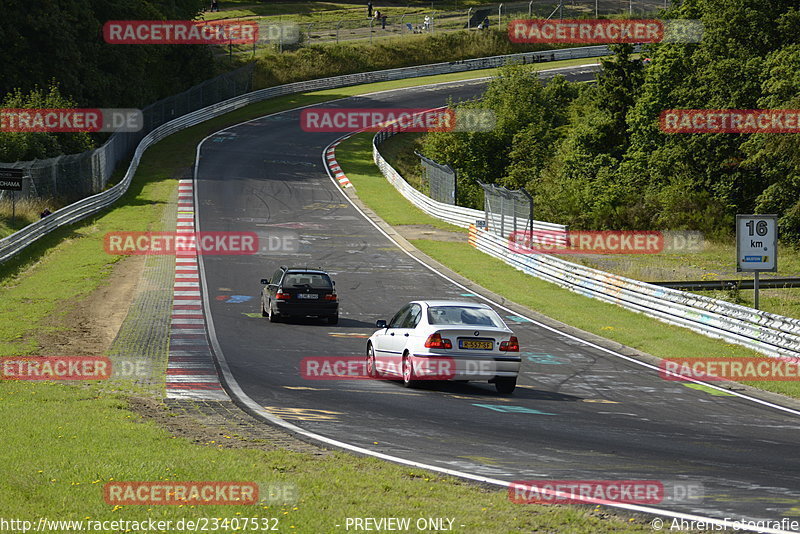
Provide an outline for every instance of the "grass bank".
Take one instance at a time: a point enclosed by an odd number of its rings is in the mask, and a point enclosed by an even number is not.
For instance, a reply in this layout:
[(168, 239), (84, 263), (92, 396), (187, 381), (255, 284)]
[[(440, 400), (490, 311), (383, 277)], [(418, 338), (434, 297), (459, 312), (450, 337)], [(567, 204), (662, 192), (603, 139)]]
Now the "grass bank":
[[(523, 45), (511, 43), (506, 32), (497, 30), (480, 32), (456, 32), (427, 35), (405, 35), (400, 38), (373, 43), (359, 42), (340, 44), (310, 45), (297, 50), (280, 52), (267, 48), (258, 49), (256, 53), (256, 69), (254, 75), (254, 87), (258, 88), (311, 79), (378, 70), (411, 66), (530, 51), (546, 50), (554, 47), (543, 45)], [(240, 62), (248, 61), (251, 56), (244, 54), (238, 57)]]
[[(342, 532), (346, 517), (448, 517), (454, 519), (454, 532), (471, 533), (536, 531), (607, 532), (649, 532), (647, 525), (587, 508), (512, 504), (504, 491), (488, 491), (455, 479), (371, 459), (336, 453), (323, 458), (301, 453), (226, 448), (226, 437), (197, 445), (137, 416), (127, 408), (129, 395), (141, 393), (124, 384), (75, 385), (0, 381), (0, 420), (5, 421), (3, 433), (3, 475), (0, 479), (0, 507), (3, 516), (35, 521), (40, 517), (62, 520), (174, 520), (207, 517), (229, 519), (249, 517), (278, 518), (276, 531), (305, 533)], [(171, 136), (146, 151), (130, 190), (114, 208), (94, 218), (52, 234), (30, 249), (25, 257), (3, 266), (0, 272), (0, 356), (37, 354), (37, 334), (52, 328), (53, 320), (68, 303), (82, 298), (103, 283), (119, 258), (105, 255), (101, 242), (107, 231), (155, 229), (169, 199), (176, 187), (175, 177), (193, 162), (195, 146), (204, 136), (223, 127), (272, 112), (348, 95), (396, 87), (409, 82), (394, 82), (276, 99), (248, 107)], [(233, 480), (268, 484), (287, 483), (297, 486), (298, 499), (238, 506), (111, 506), (103, 499), (103, 486), (109, 481), (178, 481)]]

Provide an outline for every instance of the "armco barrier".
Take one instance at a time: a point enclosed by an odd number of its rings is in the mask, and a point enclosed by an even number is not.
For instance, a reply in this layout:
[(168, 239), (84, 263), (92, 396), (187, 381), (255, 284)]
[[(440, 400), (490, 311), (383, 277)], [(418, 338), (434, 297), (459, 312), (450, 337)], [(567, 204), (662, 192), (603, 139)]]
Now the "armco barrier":
[(246, 105), (279, 96), (309, 91), (329, 89), (360, 84), (499, 67), (507, 64), (532, 63), (579, 58), (599, 57), (610, 54), (607, 46), (593, 46), (498, 56), (346, 75), (293, 83), (259, 90), (189, 113), (160, 126), (145, 136), (137, 146), (132, 160), (123, 180), (112, 188), (69, 205), (9, 236), (0, 241), (0, 264), (14, 256), (36, 240), (59, 227), (79, 221), (111, 205), (125, 193), (135, 172), (142, 154), (147, 148), (159, 140), (171, 134)]
[(550, 255), (521, 254), (510, 251), (507, 239), (471, 226), (469, 242), (475, 247), (526, 273), (554, 283), (586, 296), (610, 302), (673, 324), (689, 328), (706, 335), (749, 347), (759, 352), (772, 356), (787, 356), (800, 357), (800, 319), (789, 318), (711, 298), (642, 282), (579, 265)]
[[(373, 160), (387, 179), (405, 198), (428, 214), (459, 227), (467, 228), (475, 224), (476, 220), (483, 220), (487, 217), (484, 211), (463, 207), (456, 206), (436, 201), (414, 188), (383, 158), (378, 148), (380, 144), (390, 137), (399, 133), (399, 129), (393, 124), (377, 132), (373, 139)], [(564, 235), (564, 242), (566, 242), (567, 226), (539, 221), (532, 221), (532, 230), (551, 232)], [(528, 219), (518, 219), (514, 222), (512, 217), (505, 217), (505, 226), (512, 229), (519, 225), (520, 231), (524, 229)]]

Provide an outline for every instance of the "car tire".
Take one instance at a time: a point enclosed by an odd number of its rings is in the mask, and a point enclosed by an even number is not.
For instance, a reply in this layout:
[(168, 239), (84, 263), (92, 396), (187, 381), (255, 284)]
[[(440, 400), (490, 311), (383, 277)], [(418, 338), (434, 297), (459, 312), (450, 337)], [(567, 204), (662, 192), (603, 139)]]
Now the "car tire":
[(260, 304), (261, 308), (261, 316), (264, 317), (268, 317), (269, 314), (268, 313), (264, 306), (264, 303), (262, 299)]
[(514, 378), (503, 377), (501, 378), (499, 377), (495, 379), (495, 386), (499, 394), (508, 394), (512, 393), (515, 389), (517, 380), (515, 376)]
[(275, 323), (279, 322), (279, 319), (278, 314), (273, 311), (272, 306), (268, 304), (268, 316), (269, 320), (271, 323)]
[(366, 364), (366, 369), (367, 375), (371, 378), (378, 378), (378, 371), (376, 365), (374, 350), (373, 346), (369, 343), (367, 347)]
[(404, 387), (409, 388), (414, 388), (419, 385), (419, 381), (416, 379), (413, 368), (410, 355), (404, 354), (402, 362), (402, 371), (403, 383)]
[(328, 324), (336, 325), (339, 321), (339, 318), (338, 313), (337, 315), (329, 316), (327, 319)]

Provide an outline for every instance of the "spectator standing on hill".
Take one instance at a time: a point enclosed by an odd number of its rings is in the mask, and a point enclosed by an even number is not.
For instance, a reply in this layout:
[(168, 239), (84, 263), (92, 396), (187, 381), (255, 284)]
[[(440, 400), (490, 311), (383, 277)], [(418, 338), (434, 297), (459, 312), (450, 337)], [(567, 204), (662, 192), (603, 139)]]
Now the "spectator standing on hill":
[(367, 1), (368, 18), (371, 18), (373, 15), (373, 5), (371, 1)]
[(386, 27), (387, 16), (385, 14), (381, 16), (382, 29), (383, 29), (387, 28)]
[(218, 1), (216, 0), (212, 0), (211, 5), (210, 11), (212, 12), (216, 11), (218, 12), (219, 10)]

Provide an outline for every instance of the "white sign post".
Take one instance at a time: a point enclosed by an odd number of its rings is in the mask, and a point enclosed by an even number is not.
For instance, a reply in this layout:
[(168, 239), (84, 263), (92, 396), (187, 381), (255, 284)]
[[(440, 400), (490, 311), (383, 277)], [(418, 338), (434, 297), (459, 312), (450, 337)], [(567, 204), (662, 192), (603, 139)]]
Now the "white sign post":
[(777, 215), (748, 215), (736, 214), (737, 272), (754, 272), (754, 308), (759, 309), (759, 272), (777, 272), (777, 241), (778, 237), (777, 220)]

